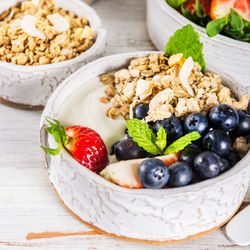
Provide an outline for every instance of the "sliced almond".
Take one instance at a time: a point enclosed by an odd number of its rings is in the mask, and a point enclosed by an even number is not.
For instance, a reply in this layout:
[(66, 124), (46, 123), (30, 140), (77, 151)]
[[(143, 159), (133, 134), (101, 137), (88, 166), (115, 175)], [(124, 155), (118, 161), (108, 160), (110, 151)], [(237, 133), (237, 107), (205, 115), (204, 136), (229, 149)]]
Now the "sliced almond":
[(176, 65), (178, 65), (182, 67), (185, 61), (185, 59), (182, 53), (177, 53), (179, 54), (175, 54), (170, 57), (168, 61), (169, 66), (172, 67)]
[(35, 27), (37, 22), (37, 18), (35, 16), (29, 15), (25, 15), (22, 20), (21, 27), (23, 30), (25, 32), (30, 35), (34, 37), (37, 37), (43, 40), (47, 39), (43, 32), (39, 30)]
[(50, 15), (47, 16), (47, 17), (50, 22), (51, 22), (57, 32), (63, 32), (67, 31), (70, 27), (69, 22), (66, 18), (61, 15), (57, 13), (54, 14)]
[(144, 99), (152, 94), (153, 84), (152, 82), (140, 79), (140, 80), (137, 81), (136, 92), (136, 96), (139, 96), (141, 101), (144, 100)]
[(187, 91), (190, 94), (188, 95), (194, 96), (194, 93), (189, 83), (188, 84), (188, 79), (190, 75), (193, 68), (194, 64), (192, 57), (188, 57), (190, 58), (186, 59), (183, 65), (180, 70), (179, 77), (180, 80), (183, 86)]
[(61, 50), (61, 55), (68, 55), (72, 53), (73, 51), (69, 49), (65, 48)]

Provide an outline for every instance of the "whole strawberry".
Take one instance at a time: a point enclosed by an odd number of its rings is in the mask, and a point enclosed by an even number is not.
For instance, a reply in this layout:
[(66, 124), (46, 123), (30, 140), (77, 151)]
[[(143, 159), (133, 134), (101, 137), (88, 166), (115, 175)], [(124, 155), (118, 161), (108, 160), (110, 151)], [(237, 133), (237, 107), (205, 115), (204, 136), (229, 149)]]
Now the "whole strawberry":
[(42, 147), (46, 152), (52, 155), (56, 155), (61, 151), (62, 147), (66, 148), (79, 163), (87, 168), (92, 171), (98, 173), (109, 163), (108, 156), (106, 147), (100, 135), (95, 131), (89, 128), (75, 125), (65, 128), (61, 125), (59, 121), (50, 118), (46, 118), (47, 122), (51, 125), (47, 129), (48, 133), (54, 136), (55, 141), (59, 144), (58, 149), (53, 149)]

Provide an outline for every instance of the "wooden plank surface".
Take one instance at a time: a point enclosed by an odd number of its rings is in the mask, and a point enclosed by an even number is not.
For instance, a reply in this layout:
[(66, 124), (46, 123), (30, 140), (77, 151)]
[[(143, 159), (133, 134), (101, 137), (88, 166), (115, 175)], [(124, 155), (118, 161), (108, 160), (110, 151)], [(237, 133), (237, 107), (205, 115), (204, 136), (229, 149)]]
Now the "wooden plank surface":
[[(125, 242), (107, 237), (94, 232), (76, 220), (64, 210), (48, 180), (42, 152), (39, 147), (39, 122), (41, 111), (24, 111), (0, 105), (0, 249), (82, 249), (94, 250), (98, 249), (132, 249), (136, 250), (143, 249), (212, 249), (244, 249), (234, 245), (226, 239), (222, 228), (200, 239), (185, 243), (167, 246), (149, 246), (140, 244)], [(145, 4), (144, 0), (100, 0), (95, 3), (94, 7), (102, 19), (104, 25), (108, 32), (108, 38), (106, 54), (111, 54), (130, 51), (155, 49), (148, 37), (145, 22)], [(250, 201), (250, 192), (248, 192), (244, 205)]]

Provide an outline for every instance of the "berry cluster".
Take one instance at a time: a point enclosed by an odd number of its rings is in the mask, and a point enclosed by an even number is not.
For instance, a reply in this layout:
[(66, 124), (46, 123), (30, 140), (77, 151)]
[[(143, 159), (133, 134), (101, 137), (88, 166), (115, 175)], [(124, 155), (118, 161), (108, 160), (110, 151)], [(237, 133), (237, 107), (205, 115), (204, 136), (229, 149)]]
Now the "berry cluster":
[[(146, 188), (161, 188), (166, 186), (175, 187), (184, 186), (188, 184), (197, 182), (206, 179), (215, 177), (235, 165), (241, 158), (239, 154), (232, 149), (232, 143), (238, 136), (246, 136), (250, 134), (250, 114), (242, 110), (236, 110), (225, 104), (221, 104), (212, 108), (207, 116), (201, 113), (195, 113), (188, 115), (183, 121), (175, 116), (147, 124), (156, 134), (162, 126), (167, 133), (167, 145), (171, 144), (184, 135), (191, 132), (195, 131), (202, 135), (200, 139), (195, 141), (189, 145), (182, 151), (178, 160), (172, 164), (167, 166), (161, 159), (161, 157), (155, 158), (149, 158), (157, 156), (149, 153), (137, 144), (130, 135), (126, 132), (128, 138), (116, 143), (112, 146), (112, 154), (115, 154), (118, 161), (150, 157), (140, 163), (137, 171), (140, 182)], [(134, 117), (138, 119), (144, 119), (148, 111), (148, 104), (139, 104), (134, 109)]]

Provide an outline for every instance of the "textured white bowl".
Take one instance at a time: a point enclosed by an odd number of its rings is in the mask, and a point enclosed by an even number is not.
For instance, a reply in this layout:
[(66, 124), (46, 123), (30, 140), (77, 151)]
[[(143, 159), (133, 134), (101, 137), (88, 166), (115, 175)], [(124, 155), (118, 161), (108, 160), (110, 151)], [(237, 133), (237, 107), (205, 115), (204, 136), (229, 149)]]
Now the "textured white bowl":
[[(73, 0), (69, 1), (59, 0), (55, 0), (56, 5), (57, 5), (71, 11), (80, 16), (86, 17), (90, 21), (90, 26), (94, 29), (96, 40), (92, 47), (79, 56), (70, 60), (58, 63), (38, 66), (22, 66), (0, 61), (0, 98), (12, 103), (19, 104), (20, 106), (35, 107), (41, 107), (45, 105), (48, 98), (59, 84), (67, 77), (82, 66), (103, 54), (105, 47), (105, 42), (106, 32), (102, 27), (101, 22), (95, 11), (81, 0)], [(6, 0), (0, 2), (0, 12), (1, 12), (16, 4), (20, 0)]]
[(165, 0), (147, 0), (147, 25), (149, 34), (152, 41), (159, 50), (164, 50), (168, 40), (174, 33), (178, 29), (190, 23), (198, 32), (201, 40), (204, 45), (204, 49), (205, 61), (210, 65), (224, 72), (228, 73), (238, 80), (244, 85), (250, 85), (250, 43), (239, 41), (222, 35), (218, 35), (212, 38), (208, 37), (204, 28), (193, 23), (183, 16), (177, 11), (168, 5)]
[[(249, 165), (250, 151), (235, 167), (215, 178), (181, 188), (173, 188), (157, 190), (143, 189), (129, 189), (120, 187), (108, 181), (84, 167), (72, 158), (64, 149), (59, 155), (53, 157), (46, 155), (49, 177), (60, 198), (69, 209), (82, 220), (112, 235), (131, 240), (147, 241), (148, 243), (159, 244), (166, 243), (173, 240), (182, 240), (218, 227), (234, 214), (243, 200), (249, 184), (250, 169)], [(147, 55), (153, 52), (136, 52), (132, 53), (120, 54), (101, 58), (81, 68), (62, 83), (51, 96), (43, 112), (40, 125), (41, 131), (41, 144), (56, 147), (54, 140), (45, 130), (46, 124), (45, 119), (46, 115), (57, 119), (59, 111), (63, 103), (84, 84), (94, 77), (127, 66), (131, 59)], [(239, 96), (246, 94), (246, 90), (228, 76), (224, 74), (220, 74), (223, 81), (229, 87)]]

